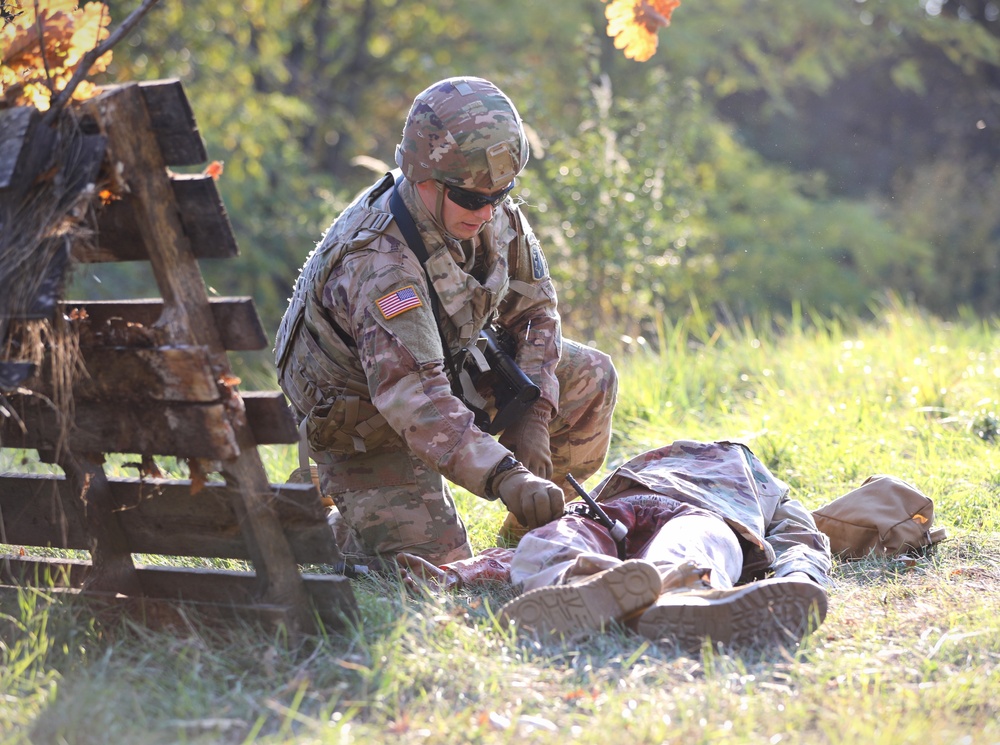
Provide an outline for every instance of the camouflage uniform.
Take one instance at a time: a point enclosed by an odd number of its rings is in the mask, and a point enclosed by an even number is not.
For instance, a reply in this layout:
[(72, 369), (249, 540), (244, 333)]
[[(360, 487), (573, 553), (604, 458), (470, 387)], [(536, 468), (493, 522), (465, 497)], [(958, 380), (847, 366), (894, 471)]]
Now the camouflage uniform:
[[(414, 219), (429, 256), (425, 269), (406, 244), (388, 206), (395, 174), (389, 174), (363, 193), (337, 218), (304, 266), (278, 334), (276, 349), (280, 383), (300, 418), (324, 494), (331, 496), (350, 535), (345, 551), (372, 554), (410, 553), (441, 563), (471, 556), (467, 535), (445, 479), (486, 497), (487, 478), (511, 451), (474, 425), (472, 412), (452, 393), (441, 337), (455, 356), (495, 320), (517, 339), (516, 362), (541, 390), (541, 399), (555, 411), (549, 426), (554, 469), (585, 477), (599, 469), (607, 451), (617, 380), (610, 358), (596, 350), (562, 339), (555, 292), (541, 248), (520, 209), (508, 198), (494, 209), (492, 219), (474, 239), (461, 242), (441, 232), (410, 180), (401, 181), (398, 194)], [(434, 318), (429, 278), (439, 299), (440, 315)], [(510, 183), (518, 167), (508, 176), (501, 161), (493, 173)], [(416, 102), (409, 117), (422, 115)], [(463, 186), (488, 186), (474, 180)]]
[[(619, 520), (627, 527), (626, 558), (641, 558), (657, 533), (681, 516), (694, 516), (722, 522), (735, 532), (743, 555), (721, 561), (715, 546), (704, 542), (714, 540), (711, 523), (700, 523), (710, 529), (678, 535), (669, 555), (656, 562), (663, 578), (664, 590), (700, 588), (706, 583), (723, 589), (771, 573), (778, 577), (802, 571), (821, 584), (828, 584), (831, 561), (828, 537), (818, 530), (810, 512), (788, 496), (789, 487), (772, 475), (748, 448), (738, 443), (678, 441), (635, 457), (608, 476), (592, 492), (612, 520)], [(575, 581), (621, 564), (609, 531), (591, 518), (567, 513), (562, 519), (532, 530), (519, 544), (512, 560), (511, 580), (526, 590)]]

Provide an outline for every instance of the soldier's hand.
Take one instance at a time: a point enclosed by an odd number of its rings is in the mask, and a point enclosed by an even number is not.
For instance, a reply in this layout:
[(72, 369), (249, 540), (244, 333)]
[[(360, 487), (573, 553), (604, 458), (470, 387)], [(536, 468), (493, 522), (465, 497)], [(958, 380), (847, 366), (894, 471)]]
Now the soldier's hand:
[[(541, 413), (534, 409), (525, 414), (521, 419), (505, 430), (499, 438), (499, 442), (514, 452), (519, 461), (533, 474), (544, 479), (550, 479), (553, 471), (549, 430), (550, 412)], [(547, 410), (551, 408), (546, 402), (543, 407)]]
[(522, 465), (518, 465), (496, 476), (491, 485), (491, 491), (500, 498), (508, 509), (521, 523), (529, 528), (534, 528), (549, 522), (562, 514), (564, 506), (564, 495), (562, 489), (550, 481), (537, 477)]

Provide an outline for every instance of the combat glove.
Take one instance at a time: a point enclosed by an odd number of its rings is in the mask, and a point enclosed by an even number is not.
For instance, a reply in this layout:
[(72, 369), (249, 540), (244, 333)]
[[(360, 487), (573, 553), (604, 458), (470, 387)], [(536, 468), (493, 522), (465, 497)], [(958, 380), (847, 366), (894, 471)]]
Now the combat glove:
[(553, 471), (550, 442), (549, 425), (551, 418), (551, 406), (543, 401), (539, 401), (519, 420), (505, 430), (498, 439), (501, 444), (513, 451), (518, 460), (533, 474), (544, 479), (550, 479)]
[(512, 458), (508, 457), (499, 463), (487, 485), (487, 496), (491, 498), (499, 498), (519, 522), (531, 529), (547, 523), (561, 515), (564, 507), (564, 495), (562, 490), (552, 482), (537, 477), (521, 464), (515, 461), (510, 465)]

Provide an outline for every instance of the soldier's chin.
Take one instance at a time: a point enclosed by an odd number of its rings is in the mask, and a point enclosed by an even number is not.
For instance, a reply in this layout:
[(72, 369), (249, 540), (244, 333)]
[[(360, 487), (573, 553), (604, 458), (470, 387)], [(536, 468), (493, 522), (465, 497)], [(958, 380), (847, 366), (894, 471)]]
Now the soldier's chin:
[(450, 233), (451, 237), (461, 241), (462, 240), (467, 240), (479, 234), (484, 228), (486, 223), (480, 223), (478, 227), (464, 223), (459, 226), (461, 229), (461, 233)]

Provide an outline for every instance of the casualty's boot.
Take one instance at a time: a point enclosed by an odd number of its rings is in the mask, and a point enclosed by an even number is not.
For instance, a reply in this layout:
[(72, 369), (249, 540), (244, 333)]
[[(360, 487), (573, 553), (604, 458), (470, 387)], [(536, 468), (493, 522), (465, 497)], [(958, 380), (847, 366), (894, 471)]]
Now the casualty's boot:
[(638, 618), (637, 631), (649, 639), (673, 641), (684, 651), (697, 652), (706, 639), (734, 647), (764, 646), (770, 644), (791, 644), (799, 641), (823, 622), (827, 609), (826, 591), (816, 583), (804, 579), (786, 578), (772, 578), (728, 589), (693, 591), (665, 594)]
[(499, 618), (504, 625), (514, 622), (519, 628), (532, 630), (541, 634), (573, 634), (578, 632), (603, 630), (614, 621), (622, 621), (650, 606), (660, 594), (661, 578), (656, 568), (649, 561), (629, 560), (612, 568), (567, 584), (541, 587), (525, 593), (506, 604), (500, 611)]

